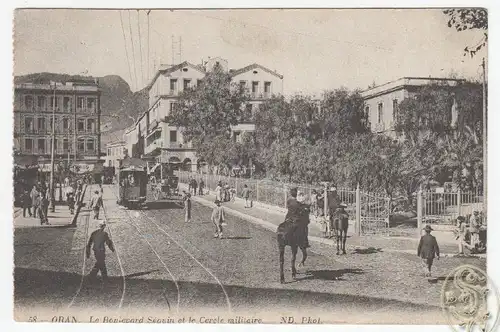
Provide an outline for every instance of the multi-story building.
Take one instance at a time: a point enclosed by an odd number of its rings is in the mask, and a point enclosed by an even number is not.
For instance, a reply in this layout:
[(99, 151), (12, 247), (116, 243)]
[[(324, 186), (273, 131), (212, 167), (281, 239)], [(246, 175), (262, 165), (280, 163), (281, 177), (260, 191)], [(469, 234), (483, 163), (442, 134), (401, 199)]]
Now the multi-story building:
[[(465, 81), (461, 79), (406, 77), (380, 85), (361, 92), (364, 102), (365, 112), (368, 116), (372, 132), (385, 134), (396, 139), (395, 125), (398, 109), (398, 105), (406, 98), (413, 98), (423, 87), (430, 86), (440, 89), (451, 88)], [(453, 104), (449, 112), (452, 112), (452, 122), (457, 116), (456, 102)]]
[(106, 155), (104, 159), (104, 166), (118, 168), (120, 165), (120, 160), (125, 158), (126, 145), (126, 141), (122, 140), (118, 141), (110, 142), (106, 144)]
[[(69, 160), (82, 171), (92, 170), (95, 164), (99, 162), (100, 150), (100, 91), (97, 80), (91, 81), (77, 81), (62, 83), (52, 82), (45, 84), (26, 83), (15, 85), (14, 108), (14, 146), (21, 156), (36, 156), (41, 172), (50, 172), (52, 135), (53, 125), (55, 133), (54, 148), (56, 161), (63, 160)], [(55, 122), (53, 123), (53, 114), (55, 114)]]
[(148, 86), (149, 96), (149, 108), (137, 121), (134, 127), (129, 129), (125, 135), (128, 151), (135, 157), (148, 157), (158, 162), (179, 163), (185, 169), (195, 170), (202, 161), (197, 159), (195, 152), (190, 142), (185, 142), (181, 129), (171, 125), (165, 120), (174, 107), (181, 92), (188, 88), (197, 86), (209, 71), (218, 65), (232, 76), (232, 81), (248, 89), (251, 99), (245, 107), (248, 113), (248, 121), (232, 127), (233, 136), (236, 140), (242, 132), (255, 130), (252, 120), (252, 116), (258, 109), (258, 105), (274, 95), (283, 93), (283, 76), (260, 65), (253, 64), (237, 70), (228, 70), (227, 60), (219, 58), (211, 58), (202, 65), (194, 65), (188, 62), (184, 62), (180, 64), (159, 69)]

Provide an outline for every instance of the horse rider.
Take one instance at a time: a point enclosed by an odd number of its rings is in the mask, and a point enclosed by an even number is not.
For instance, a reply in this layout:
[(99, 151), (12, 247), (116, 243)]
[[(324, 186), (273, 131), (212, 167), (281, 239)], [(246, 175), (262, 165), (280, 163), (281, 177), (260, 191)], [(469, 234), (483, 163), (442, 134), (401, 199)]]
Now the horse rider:
[(301, 209), (299, 211), (300, 215), (298, 219), (298, 226), (301, 230), (303, 235), (299, 242), (299, 247), (306, 248), (310, 247), (308, 240), (308, 226), (310, 222), (310, 216), (311, 210), (310, 205), (306, 204), (305, 200), (305, 196), (303, 192), (298, 192), (297, 201), (300, 205)]
[(337, 191), (336, 187), (332, 186), (331, 186), (327, 194), (327, 200), (329, 216), (329, 223), (327, 223), (328, 228), (327, 229), (327, 237), (329, 238), (333, 237), (333, 230), (334, 216), (337, 210), (340, 205), (340, 198), (337, 192)]

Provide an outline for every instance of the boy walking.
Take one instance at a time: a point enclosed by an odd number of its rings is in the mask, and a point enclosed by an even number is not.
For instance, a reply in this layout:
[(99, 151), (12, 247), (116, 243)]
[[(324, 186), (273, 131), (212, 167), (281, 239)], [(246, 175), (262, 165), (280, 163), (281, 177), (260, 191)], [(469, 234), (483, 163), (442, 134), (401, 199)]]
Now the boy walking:
[(94, 213), (94, 218), (95, 220), (99, 219), (99, 215), (100, 209), (103, 205), (102, 198), (97, 189), (96, 191), (95, 191), (90, 203), (90, 208), (93, 209)]
[(439, 247), (436, 238), (429, 233), (433, 230), (430, 225), (426, 225), (425, 230), (426, 234), (421, 237), (418, 247), (417, 251), (417, 255), (421, 258), (423, 263), (426, 270), (425, 277), (431, 277), (431, 270), (433, 263), (434, 257), (438, 257), (438, 261), (440, 256)]
[(215, 228), (215, 231), (214, 238), (217, 238), (222, 239), (223, 234), (223, 230), (222, 225), (225, 221), (225, 216), (224, 209), (221, 205), (221, 203), (219, 200), (215, 200), (216, 207), (214, 207), (211, 218)]

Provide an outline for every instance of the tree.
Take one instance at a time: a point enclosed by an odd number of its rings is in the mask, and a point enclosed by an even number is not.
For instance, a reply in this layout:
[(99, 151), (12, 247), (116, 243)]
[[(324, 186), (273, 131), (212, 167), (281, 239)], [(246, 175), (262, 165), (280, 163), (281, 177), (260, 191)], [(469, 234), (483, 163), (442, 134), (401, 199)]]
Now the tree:
[(481, 48), (485, 47), (488, 41), (488, 17), (486, 9), (480, 8), (467, 8), (465, 9), (450, 9), (444, 10), (444, 14), (448, 16), (448, 27), (454, 27), (457, 31), (472, 30), (476, 29), (484, 31), (483, 36), (476, 45), (470, 46), (466, 46), (464, 50), (464, 55), (469, 54), (472, 58)]
[(183, 135), (187, 141), (192, 141), (195, 149), (210, 137), (217, 137), (224, 135), (229, 138), (231, 130), (231, 126), (239, 123), (244, 115), (243, 106), (248, 100), (247, 93), (235, 83), (231, 83), (231, 76), (220, 68), (216, 66), (213, 71), (207, 73), (200, 85), (195, 88), (185, 90), (180, 94), (178, 102), (166, 120), (174, 126), (182, 127)]

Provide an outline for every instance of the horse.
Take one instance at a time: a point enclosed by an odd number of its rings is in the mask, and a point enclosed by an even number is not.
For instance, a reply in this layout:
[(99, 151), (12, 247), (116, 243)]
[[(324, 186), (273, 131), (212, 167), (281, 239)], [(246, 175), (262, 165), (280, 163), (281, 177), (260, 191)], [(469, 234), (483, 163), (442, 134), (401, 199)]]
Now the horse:
[(336, 242), (337, 250), (337, 255), (341, 254), (340, 253), (340, 249), (342, 249), (342, 254), (346, 254), (345, 246), (347, 237), (348, 225), (349, 227), (348, 218), (348, 214), (344, 210), (345, 205), (341, 205), (341, 208), (333, 214), (331, 222), (332, 223), (332, 227), (335, 231)]
[(307, 249), (308, 245), (307, 238), (307, 225), (309, 221), (309, 209), (304, 209), (304, 215), (300, 216), (299, 220), (295, 223), (287, 219), (277, 227), (277, 240), (279, 249), (280, 273), (280, 282), (282, 285), (285, 281), (284, 274), (284, 255), (286, 246), (290, 246), (292, 253), (291, 265), (292, 269), (292, 278), (295, 279), (297, 273), (295, 264), (298, 248), (300, 248), (302, 253), (302, 260), (299, 266), (304, 266), (307, 256)]

